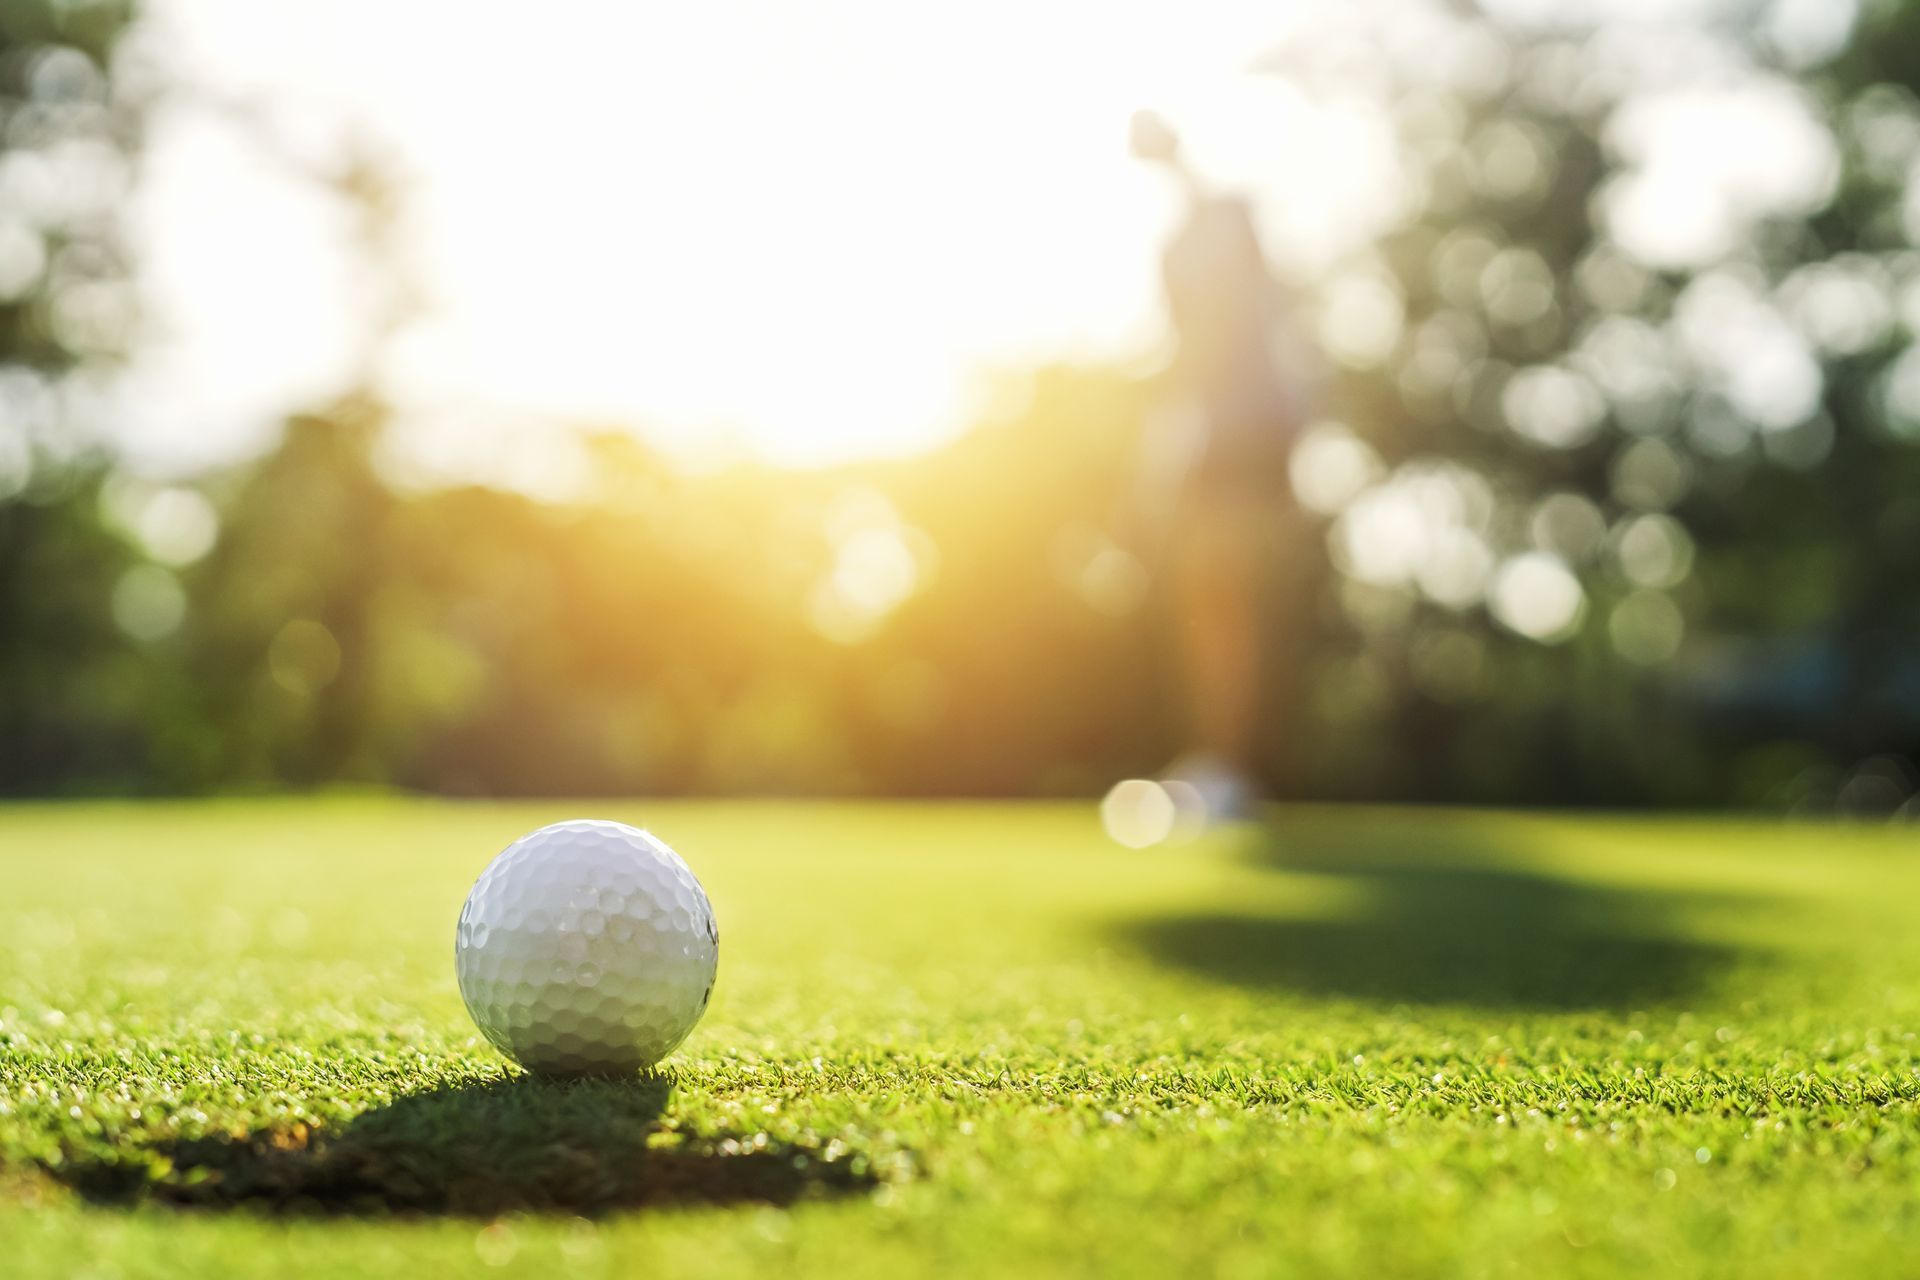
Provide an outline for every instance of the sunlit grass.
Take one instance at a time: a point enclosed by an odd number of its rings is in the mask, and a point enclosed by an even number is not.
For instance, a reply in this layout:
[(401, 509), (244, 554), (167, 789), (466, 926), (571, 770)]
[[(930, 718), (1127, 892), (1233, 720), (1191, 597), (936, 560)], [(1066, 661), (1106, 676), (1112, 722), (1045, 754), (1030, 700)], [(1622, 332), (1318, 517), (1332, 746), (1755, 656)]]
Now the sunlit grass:
[[(23, 807), (0, 812), (0, 1224), (9, 1274), (444, 1274), (546, 1264), (589, 1276), (693, 1269), (765, 1274), (1301, 1272), (1559, 1274), (1646, 1268), (1689, 1274), (1888, 1273), (1920, 1247), (1920, 938), (1909, 926), (1920, 883), (1915, 840), (1907, 831), (1353, 810), (1288, 813), (1261, 837), (1134, 853), (1104, 843), (1092, 807), (677, 805), (466, 806), (375, 799), (209, 805)], [(516, 1082), (471, 1030), (451, 978), (452, 921), (474, 873), (515, 834), (579, 810), (648, 824), (680, 848), (709, 886), (722, 922), (721, 980), (711, 1015), (660, 1081), (564, 1088)]]

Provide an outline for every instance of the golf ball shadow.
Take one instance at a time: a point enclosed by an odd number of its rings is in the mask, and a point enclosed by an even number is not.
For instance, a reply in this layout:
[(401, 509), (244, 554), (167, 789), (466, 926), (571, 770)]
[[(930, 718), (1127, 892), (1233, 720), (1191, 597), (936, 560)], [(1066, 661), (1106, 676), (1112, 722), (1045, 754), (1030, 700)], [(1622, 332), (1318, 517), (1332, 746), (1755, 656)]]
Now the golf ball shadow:
[(452, 1085), (398, 1097), (335, 1126), (286, 1123), (236, 1135), (115, 1144), (110, 1155), (48, 1163), (43, 1171), (96, 1203), (121, 1206), (149, 1204), (192, 1210), (238, 1210), (296, 1216), (443, 1216), (490, 1220), (508, 1212), (592, 1216), (669, 1205), (785, 1204), (870, 1190), (881, 1182), (873, 1162), (844, 1142), (785, 1142), (754, 1132), (710, 1132), (662, 1122), (674, 1084), (665, 1076), (648, 1072), (620, 1081), (528, 1078)]

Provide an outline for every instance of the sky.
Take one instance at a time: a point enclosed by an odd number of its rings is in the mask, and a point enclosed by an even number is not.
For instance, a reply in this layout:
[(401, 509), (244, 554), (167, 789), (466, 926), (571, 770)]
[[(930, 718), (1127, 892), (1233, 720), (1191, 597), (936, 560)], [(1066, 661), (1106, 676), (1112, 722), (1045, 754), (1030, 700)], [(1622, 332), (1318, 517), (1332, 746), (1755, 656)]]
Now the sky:
[[(935, 10), (878, 1), (630, 5), (558, 0), (539, 9), (462, 0), (284, 0), (156, 0), (143, 46), (180, 90), (156, 114), (133, 226), (144, 266), (148, 325), (121, 434), (133, 454), (189, 466), (258, 447), (281, 414), (334, 393), (365, 367), (372, 286), (350, 250), (351, 225), (284, 156), (325, 160), (350, 130), (378, 139), (406, 176), (405, 253), (425, 306), (377, 360), (379, 383), (414, 423), (422, 451), (493, 447), (514, 423), (565, 421), (630, 426), (686, 456), (745, 452), (801, 465), (925, 448), (976, 414), (998, 371), (1055, 358), (1116, 358), (1151, 350), (1160, 337), (1155, 254), (1177, 206), (1169, 188), (1126, 156), (1127, 120), (1145, 105), (1190, 125), (1194, 158), (1229, 185), (1272, 170), (1272, 159), (1341, 170), (1319, 182), (1377, 189), (1349, 122), (1302, 128), (1315, 111), (1278, 80), (1245, 69), (1290, 30), (1293, 5), (1215, 0), (1136, 4), (984, 2)], [(1288, 233), (1293, 251), (1313, 255), (1346, 233), (1333, 202), (1318, 201)]]

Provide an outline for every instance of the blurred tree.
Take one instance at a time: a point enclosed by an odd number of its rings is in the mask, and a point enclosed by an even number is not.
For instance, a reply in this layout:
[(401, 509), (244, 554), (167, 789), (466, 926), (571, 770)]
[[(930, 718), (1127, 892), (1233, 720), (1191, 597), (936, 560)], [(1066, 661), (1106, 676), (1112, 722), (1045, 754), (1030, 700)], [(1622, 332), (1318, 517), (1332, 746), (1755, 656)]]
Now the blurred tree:
[(132, 319), (131, 291), (116, 217), (139, 139), (140, 106), (115, 76), (115, 51), (131, 20), (127, 4), (13, 0), (0, 6), (0, 338), (0, 791), (32, 791), (72, 784), (138, 789), (152, 776), (147, 727), (166, 677), (158, 655), (134, 649), (130, 634), (155, 647), (178, 620), (178, 589), (164, 569), (146, 565), (127, 534), (110, 523), (99, 502), (106, 471), (87, 397), (124, 345)]
[[(1356, 43), (1305, 38), (1275, 63), (1300, 84), (1375, 95), (1374, 109), (1396, 121), (1408, 212), (1388, 233), (1318, 280), (1323, 334), (1346, 367), (1334, 400), (1343, 427), (1312, 437), (1299, 459), (1307, 486), (1328, 489), (1329, 545), (1341, 575), (1320, 649), (1318, 738), (1332, 745), (1315, 789), (1426, 797), (1580, 802), (1782, 800), (1825, 764), (1836, 775), (1863, 757), (1920, 747), (1918, 451), (1903, 418), (1920, 400), (1920, 358), (1913, 354), (1915, 98), (1920, 49), (1911, 6), (1873, 5), (1850, 44), (1816, 49), (1762, 4), (1715, 32), (1556, 16), (1533, 25), (1463, 5)], [(1731, 155), (1771, 155), (1760, 196), (1675, 173), (1661, 148), (1691, 137), (1701, 169)], [(1391, 53), (1343, 75), (1357, 48)], [(1369, 478), (1341, 488), (1357, 456)]]
[(252, 471), (227, 503), (221, 543), (196, 574), (189, 627), (189, 667), (208, 722), (221, 726), (219, 757), (210, 778), (232, 786), (381, 780), (386, 772), (374, 730), (371, 615), (391, 566), (388, 549), (393, 498), (373, 470), (370, 453), (379, 422), (377, 408), (358, 401), (343, 403), (327, 414), (299, 417), (288, 424), (280, 445)]

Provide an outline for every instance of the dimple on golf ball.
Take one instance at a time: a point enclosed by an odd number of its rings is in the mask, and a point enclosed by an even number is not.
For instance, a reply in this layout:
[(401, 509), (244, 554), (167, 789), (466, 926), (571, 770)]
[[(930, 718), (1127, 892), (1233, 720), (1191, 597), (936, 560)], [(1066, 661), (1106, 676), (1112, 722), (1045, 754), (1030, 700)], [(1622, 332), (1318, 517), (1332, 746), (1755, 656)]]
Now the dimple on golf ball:
[(682, 1042), (708, 1007), (717, 965), (717, 929), (708, 895), (683, 860), (664, 843), (644, 830), (613, 821), (573, 820), (542, 827), (509, 845), (483, 871), (468, 896), (458, 922), (455, 951), (457, 981), (468, 1009), (485, 1038), (529, 1070), (549, 1074), (624, 1073), (653, 1066)]

